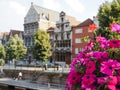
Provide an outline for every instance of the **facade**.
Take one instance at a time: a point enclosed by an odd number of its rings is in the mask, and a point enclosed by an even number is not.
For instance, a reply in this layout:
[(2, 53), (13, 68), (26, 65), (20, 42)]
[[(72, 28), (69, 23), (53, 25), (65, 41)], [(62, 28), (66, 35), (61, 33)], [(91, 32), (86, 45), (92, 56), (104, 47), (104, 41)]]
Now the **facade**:
[(88, 43), (92, 37), (93, 39), (93, 35), (94, 36), (92, 31), (88, 29), (89, 25), (95, 23), (98, 27), (98, 22), (97, 18), (94, 17), (93, 20), (89, 19), (89, 18), (86, 20), (80, 23), (80, 24), (73, 27), (72, 28), (72, 58), (75, 58), (79, 52), (80, 51), (84, 50), (83, 49), (87, 44), (87, 42), (83, 42), (81, 39), (86, 36), (89, 36)]
[(52, 55), (53, 59), (52, 59), (54, 63), (61, 64), (61, 65), (70, 64), (71, 60), (71, 54), (72, 50), (71, 52), (72, 48), (71, 46), (72, 42), (71, 44), (72, 40), (71, 42), (72, 38), (72, 35), (71, 28), (69, 20), (66, 19), (66, 16), (64, 12), (61, 12), (60, 15), (59, 21), (56, 22), (56, 28), (54, 29), (53, 42), (53, 48), (52, 46), (53, 56)]
[[(47, 33), (48, 33), (50, 37), (49, 41), (51, 44), (51, 51), (53, 55), (53, 50), (54, 42), (54, 32), (55, 28), (51, 27), (49, 29), (48, 27)], [(54, 55), (50, 56), (49, 58), (49, 61), (53, 63), (54, 61), (53, 62), (54, 56)]]
[(10, 32), (4, 32), (2, 39), (2, 45), (4, 45), (5, 46), (7, 42), (8, 42), (10, 38), (16, 34), (19, 36), (17, 37), (21, 37), (19, 38), (24, 39), (23, 31), (17, 30), (10, 30)]
[(31, 6), (27, 14), (24, 19), (24, 41), (25, 45), (28, 49), (27, 56), (26, 54), (26, 59), (33, 59), (32, 53), (31, 52), (31, 48), (34, 44), (33, 34), (39, 29), (47, 30), (49, 27), (54, 26), (55, 26), (55, 23), (58, 19), (58, 13), (54, 11), (44, 8), (40, 7), (36, 5), (33, 5), (33, 3), (31, 3)]
[[(24, 19), (24, 41), (25, 45), (28, 49), (27, 56), (26, 54), (26, 59), (33, 59), (33, 57), (31, 51), (32, 49), (31, 48), (34, 44), (33, 34), (38, 30), (41, 29), (46, 30), (51, 27), (55, 27), (56, 25), (56, 21), (60, 20), (59, 19), (59, 12), (58, 12), (45, 8), (35, 5), (32, 3), (31, 2), (31, 6), (27, 14)], [(71, 24), (75, 23), (73, 24), (76, 25), (79, 23), (74, 17), (70, 16), (66, 16), (68, 20), (69, 18), (71, 21), (70, 25)]]

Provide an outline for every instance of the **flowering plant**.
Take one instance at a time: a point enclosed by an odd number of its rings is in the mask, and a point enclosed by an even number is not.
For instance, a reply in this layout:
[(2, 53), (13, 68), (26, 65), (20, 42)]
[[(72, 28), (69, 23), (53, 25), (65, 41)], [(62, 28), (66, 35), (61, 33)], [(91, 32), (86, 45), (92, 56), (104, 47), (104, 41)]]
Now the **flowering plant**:
[[(78, 56), (73, 60), (70, 66), (71, 68), (66, 81), (66, 90), (120, 90), (120, 40), (115, 38), (110, 40), (107, 40), (106, 38), (99, 36), (97, 36), (95, 40), (91, 40), (88, 44), (88, 45), (84, 47), (83, 51), (79, 52)], [(110, 25), (111, 31), (114, 32), (120, 33), (120, 25), (115, 23)]]

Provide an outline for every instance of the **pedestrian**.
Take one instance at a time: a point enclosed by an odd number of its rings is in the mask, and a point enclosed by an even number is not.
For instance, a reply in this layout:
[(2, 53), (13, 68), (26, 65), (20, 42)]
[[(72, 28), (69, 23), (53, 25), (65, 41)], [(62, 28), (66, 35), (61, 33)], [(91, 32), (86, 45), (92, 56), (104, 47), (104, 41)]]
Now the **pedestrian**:
[(21, 80), (22, 78), (22, 72), (19, 72), (18, 76), (18, 80)]

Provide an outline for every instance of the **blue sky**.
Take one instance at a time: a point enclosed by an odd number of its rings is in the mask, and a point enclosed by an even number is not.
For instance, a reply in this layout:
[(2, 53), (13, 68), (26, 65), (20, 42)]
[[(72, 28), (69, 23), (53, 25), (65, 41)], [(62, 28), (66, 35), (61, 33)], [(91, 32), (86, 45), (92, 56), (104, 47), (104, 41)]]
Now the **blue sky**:
[[(54, 10), (59, 12), (61, 11), (65, 11), (67, 15), (69, 15), (74, 16), (77, 20), (81, 22), (88, 18), (91, 18), (91, 20), (93, 16), (97, 15), (98, 10), (100, 5), (106, 1), (104, 0), (0, 0), (0, 12), (1, 10), (0, 17), (0, 32), (9, 31), (11, 30), (9, 29), (22, 30), (23, 30), (24, 18), (27, 13), (29, 8), (30, 8), (31, 2), (32, 2), (37, 5)], [(111, 1), (113, 0), (109, 0), (107, 1)]]

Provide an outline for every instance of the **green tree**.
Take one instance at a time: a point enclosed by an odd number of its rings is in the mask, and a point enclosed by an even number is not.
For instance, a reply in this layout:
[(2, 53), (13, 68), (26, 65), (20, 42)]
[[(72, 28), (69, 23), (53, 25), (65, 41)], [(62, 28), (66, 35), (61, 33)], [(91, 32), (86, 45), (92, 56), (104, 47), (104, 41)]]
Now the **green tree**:
[(12, 60), (13, 59), (18, 60), (19, 58), (23, 58), (26, 53), (27, 50), (26, 47), (25, 47), (22, 39), (18, 37), (17, 33), (16, 35), (12, 36), (8, 42), (7, 43), (5, 47), (6, 53), (6, 59), (8, 60)]
[(42, 61), (42, 62), (47, 60), (50, 55), (51, 57), (51, 50), (50, 52), (51, 46), (49, 40), (49, 34), (47, 34), (47, 32), (43, 30), (38, 30), (34, 35), (35, 44), (33, 48), (33, 54), (35, 59), (38, 60)]
[(112, 36), (116, 34), (116, 35), (118, 34), (110, 32), (110, 28), (109, 27), (111, 23), (120, 23), (120, 0), (112, 0), (114, 1), (110, 2), (107, 1), (101, 5), (98, 11), (98, 16), (99, 24), (99, 28), (96, 32), (98, 36), (99, 35), (106, 37), (108, 39), (110, 39), (114, 37)]
[(4, 59), (6, 55), (5, 53), (4, 46), (3, 48), (2, 44), (0, 44), (0, 59)]

